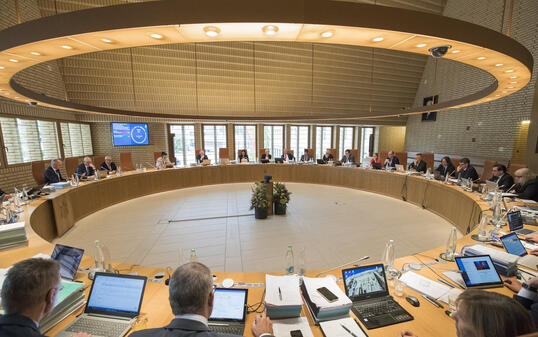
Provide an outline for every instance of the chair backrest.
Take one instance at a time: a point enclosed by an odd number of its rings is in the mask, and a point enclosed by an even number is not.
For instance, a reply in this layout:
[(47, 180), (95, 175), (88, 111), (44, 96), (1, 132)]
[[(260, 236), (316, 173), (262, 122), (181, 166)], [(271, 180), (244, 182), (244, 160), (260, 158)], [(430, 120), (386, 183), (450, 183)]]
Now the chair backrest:
[(497, 161), (492, 159), (485, 159), (483, 167), (483, 171), (481, 177), (480, 176), (480, 181), (483, 182), (487, 181), (488, 179), (492, 177), (492, 172), (493, 166), (497, 164)]
[(44, 179), (45, 165), (46, 161), (35, 161), (31, 163), (32, 165), (32, 174), (35, 181), (37, 185), (43, 185), (45, 181)]
[(338, 156), (338, 152), (336, 148), (328, 148), (328, 149), (330, 153), (331, 155), (332, 153), (333, 159), (334, 161), (339, 160)]
[(513, 176), (515, 175), (515, 171), (516, 171), (521, 168), (525, 168), (528, 166), (524, 164), (510, 163), (510, 165), (508, 169), (508, 173)]
[(408, 158), (407, 152), (395, 152), (394, 154), (398, 159), (401, 165), (403, 165), (406, 170), (407, 168), (407, 156)]
[(259, 158), (262, 158), (262, 155), (265, 154), (265, 150), (267, 149), (263, 148), (265, 149), (260, 149), (259, 152)]
[(79, 157), (70, 157), (65, 159), (65, 166), (66, 172), (68, 177), (70, 177), (76, 173), (76, 169), (79, 164)]
[(131, 171), (135, 170), (134, 164), (133, 164), (131, 152), (123, 152), (121, 153), (120, 154), (120, 163), (122, 171)]
[(359, 156), (358, 152), (359, 153), (358, 149), (350, 149), (350, 154), (354, 157), (355, 161), (356, 164), (360, 164), (360, 158), (357, 156)]
[(157, 159), (161, 156), (162, 152), (162, 151), (160, 152), (154, 152), (154, 163), (156, 163)]
[(99, 169), (100, 165), (104, 162), (105, 156), (98, 155), (100, 156), (93, 156), (92, 161), (93, 161), (93, 165), (98, 169)]
[(427, 168), (430, 168), (433, 172), (434, 166), (434, 154), (432, 153), (422, 153), (422, 159), (426, 162), (427, 166)]
[(388, 152), (379, 152), (378, 155), (379, 155), (379, 159), (382, 164), (384, 164), (385, 161), (388, 157)]
[(310, 157), (315, 158), (315, 153), (313, 149), (312, 148), (308, 148), (307, 150)]
[(459, 166), (460, 160), (462, 158), (451, 158), (452, 163), (456, 169)]
[(229, 152), (228, 148), (219, 148), (219, 158), (222, 159), (229, 159)]

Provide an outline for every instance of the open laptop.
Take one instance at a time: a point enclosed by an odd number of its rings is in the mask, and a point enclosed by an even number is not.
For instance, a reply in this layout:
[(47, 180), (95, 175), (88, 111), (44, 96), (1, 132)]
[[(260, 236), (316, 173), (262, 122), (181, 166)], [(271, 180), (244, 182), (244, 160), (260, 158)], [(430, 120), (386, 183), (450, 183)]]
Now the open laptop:
[(405, 172), (404, 166), (400, 164), (396, 164), (395, 167), (398, 172)]
[(353, 302), (352, 311), (368, 329), (372, 329), (403, 322), (413, 320), (413, 317), (395, 301), (389, 294), (383, 264), (370, 265), (346, 269), (342, 270), (342, 272), (346, 294)]
[(321, 165), (326, 164), (328, 163), (326, 162), (322, 159), (317, 159), (316, 162), (317, 160), (317, 164)]
[(507, 216), (510, 232), (513, 232), (519, 235), (527, 235), (535, 232), (534, 230), (523, 228), (523, 220), (521, 215), (521, 211), (512, 211), (507, 214)]
[(527, 255), (527, 251), (523, 245), (520, 241), (516, 233), (511, 233), (501, 237), (500, 239), (506, 251), (510, 254), (516, 255), (521, 257)]
[(125, 275), (120, 274), (102, 273), (97, 272), (95, 276), (88, 298), (87, 304), (83, 314), (74, 321), (58, 334), (55, 336), (62, 337), (67, 337), (79, 332), (85, 332), (92, 335), (92, 337), (123, 337), (130, 329), (139, 314), (147, 278), (143, 276)]
[(52, 253), (51, 256), (52, 259), (58, 261), (60, 265), (60, 275), (62, 279), (66, 280), (73, 281), (76, 275), (79, 265), (84, 254), (84, 250), (79, 248), (72, 247), (59, 244), (56, 244)]
[(213, 310), (211, 315), (208, 320), (208, 324), (211, 330), (215, 332), (238, 335), (242, 336), (244, 331), (247, 309), (248, 289), (226, 288), (216, 288), (214, 294)]
[(455, 260), (464, 282), (467, 288), (490, 288), (503, 287), (503, 282), (498, 273), (489, 255), (478, 255), (476, 256), (469, 256), (455, 257)]

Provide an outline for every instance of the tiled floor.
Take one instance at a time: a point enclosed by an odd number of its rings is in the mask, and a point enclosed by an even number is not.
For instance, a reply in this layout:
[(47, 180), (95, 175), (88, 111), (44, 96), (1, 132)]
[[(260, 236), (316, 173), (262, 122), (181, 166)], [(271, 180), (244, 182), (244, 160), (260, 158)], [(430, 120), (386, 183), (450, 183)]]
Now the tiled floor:
[(79, 221), (72, 230), (56, 242), (83, 248), (90, 255), (94, 255), (93, 242), (98, 239), (106, 245), (113, 261), (160, 267), (174, 267), (187, 259), (191, 248), (195, 248), (200, 261), (208, 265), (213, 271), (242, 272), (265, 271), (269, 272), (282, 271), (287, 244), (292, 244), (296, 255), (300, 249), (304, 249), (306, 269), (325, 269), (369, 255), (372, 261), (379, 260), (388, 238), (396, 241), (396, 256), (403, 256), (433, 248), (445, 244), (451, 225), (443, 219), (414, 205), (388, 197), (352, 189), (319, 185), (287, 183), (292, 196), (286, 216), (272, 216), (264, 220), (257, 220), (252, 216), (236, 216), (254, 212), (249, 210), (251, 184), (232, 184), (209, 186), (167, 192), (136, 199), (116, 205), (95, 213)]

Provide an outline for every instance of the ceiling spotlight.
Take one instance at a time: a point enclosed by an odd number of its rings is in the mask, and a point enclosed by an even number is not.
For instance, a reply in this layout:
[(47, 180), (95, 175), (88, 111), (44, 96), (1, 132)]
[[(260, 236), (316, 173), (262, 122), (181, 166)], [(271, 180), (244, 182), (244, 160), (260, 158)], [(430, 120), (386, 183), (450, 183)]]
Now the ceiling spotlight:
[(511, 73), (515, 70), (512, 69), (508, 69), (510, 70), (505, 70), (505, 73)]
[(421, 48), (427, 46), (427, 44), (423, 43), (416, 45), (416, 47)]
[(29, 53), (32, 55), (39, 56), (41, 55), (41, 53), (34, 51), (33, 51)]
[(507, 91), (505, 90), (503, 90), (502, 93), (507, 93)]
[(500, 67), (498, 66), (503, 66), (503, 64), (501, 63), (499, 63), (494, 66)]
[(271, 36), (275, 35), (278, 31), (279, 29), (277, 26), (273, 25), (269, 25), (262, 27), (262, 30), (265, 35)]
[(508, 86), (510, 87), (506, 87), (509, 89), (514, 89), (514, 86)]
[(374, 42), (380, 42), (384, 40), (384, 38), (382, 37), (377, 37), (371, 40)]
[(62, 45), (61, 48), (70, 50), (74, 48), (73, 47), (68, 45)]
[(16, 59), (9, 59), (9, 61), (15, 63), (20, 62)]
[(331, 31), (326, 31), (321, 33), (321, 37), (325, 38), (329, 38), (333, 36), (335, 34)]
[(439, 46), (433, 47), (428, 50), (433, 58), (440, 58), (446, 55), (446, 54), (451, 47), (451, 45), (443, 45)]
[(500, 95), (501, 94), (496, 94), (495, 97), (499, 97)]
[(453, 50), (452, 53), (457, 54), (455, 53), (459, 53), (462, 51), (455, 49), (457, 50)]
[(477, 60), (483, 60), (487, 58), (482, 56), (480, 57), (478, 57)]
[(212, 26), (208, 26), (204, 27), (204, 29), (205, 34), (209, 37), (215, 37), (219, 35), (221, 31), (218, 27)]
[(163, 35), (155, 33), (152, 33), (150, 36), (155, 39), (163, 39)]
[(101, 41), (107, 43), (112, 43), (113, 41), (109, 39), (103, 38), (101, 38)]
[(4, 66), (0, 66), (0, 70), (2, 70), (6, 68)]
[(513, 75), (515, 76), (512, 76), (509, 78), (513, 79), (517, 78), (517, 76)]
[(517, 81), (513, 81), (511, 82), (509, 83), (511, 84), (517, 84)]

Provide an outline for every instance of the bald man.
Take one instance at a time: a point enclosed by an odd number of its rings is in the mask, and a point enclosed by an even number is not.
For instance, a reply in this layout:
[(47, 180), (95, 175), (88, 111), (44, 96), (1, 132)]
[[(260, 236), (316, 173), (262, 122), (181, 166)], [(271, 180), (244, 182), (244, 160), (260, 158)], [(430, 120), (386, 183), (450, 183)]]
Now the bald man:
[(49, 184), (61, 182), (65, 181), (66, 180), (62, 178), (60, 170), (62, 168), (62, 164), (63, 164), (61, 159), (55, 159), (51, 160), (50, 165), (46, 170), (44, 173), (44, 180), (45, 184)]
[(531, 200), (538, 201), (538, 183), (536, 178), (528, 168), (520, 168), (515, 173), (515, 178), (516, 186), (511, 192), (517, 194), (519, 198), (523, 199), (527, 199)]
[(399, 159), (395, 156), (393, 151), (389, 151), (388, 154), (388, 156), (384, 163), (385, 168), (388, 167), (396, 168), (396, 165), (400, 164)]
[(85, 157), (83, 161), (76, 169), (76, 173), (79, 178), (84, 179), (91, 179), (95, 178), (96, 171), (94, 166), (90, 157)]

